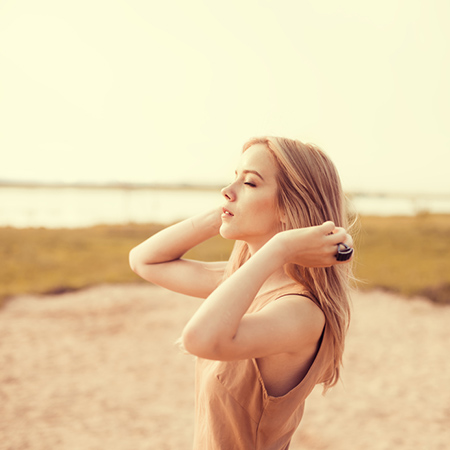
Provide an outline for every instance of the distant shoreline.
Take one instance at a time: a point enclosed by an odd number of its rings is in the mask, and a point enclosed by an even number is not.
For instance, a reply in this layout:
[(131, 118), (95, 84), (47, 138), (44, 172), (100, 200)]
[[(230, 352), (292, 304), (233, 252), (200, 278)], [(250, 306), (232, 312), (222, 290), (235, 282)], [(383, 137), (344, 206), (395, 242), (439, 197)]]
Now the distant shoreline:
[[(10, 181), (0, 180), (0, 188), (18, 188), (79, 189), (95, 189), (128, 190), (185, 190), (208, 191), (220, 191), (224, 186), (222, 185), (179, 183), (168, 184), (164, 183), (129, 183), (113, 182), (105, 183), (83, 182), (74, 183), (58, 182), (17, 181)], [(439, 200), (450, 200), (450, 192), (432, 192), (428, 193), (418, 192), (371, 191), (354, 190), (345, 192), (349, 198), (359, 197), (380, 198), (394, 198), (414, 201), (430, 199)]]

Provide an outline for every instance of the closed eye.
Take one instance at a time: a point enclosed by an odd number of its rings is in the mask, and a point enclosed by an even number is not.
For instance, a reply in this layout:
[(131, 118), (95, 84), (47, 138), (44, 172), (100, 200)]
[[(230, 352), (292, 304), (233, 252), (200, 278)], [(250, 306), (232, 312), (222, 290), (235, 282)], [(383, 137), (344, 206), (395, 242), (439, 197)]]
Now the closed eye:
[(244, 184), (252, 187), (256, 187), (256, 185), (250, 182), (245, 182)]

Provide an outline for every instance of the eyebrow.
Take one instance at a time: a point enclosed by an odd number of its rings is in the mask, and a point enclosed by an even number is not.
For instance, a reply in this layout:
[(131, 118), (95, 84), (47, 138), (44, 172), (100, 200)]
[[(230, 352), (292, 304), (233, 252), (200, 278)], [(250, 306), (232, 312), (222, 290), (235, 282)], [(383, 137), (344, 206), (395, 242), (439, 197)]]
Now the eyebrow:
[[(243, 170), (242, 172), (243, 174), (247, 174), (249, 173), (253, 174), (257, 176), (262, 180), (264, 181), (264, 179), (261, 174), (254, 170)], [(237, 174), (237, 169), (235, 172), (236, 176)]]

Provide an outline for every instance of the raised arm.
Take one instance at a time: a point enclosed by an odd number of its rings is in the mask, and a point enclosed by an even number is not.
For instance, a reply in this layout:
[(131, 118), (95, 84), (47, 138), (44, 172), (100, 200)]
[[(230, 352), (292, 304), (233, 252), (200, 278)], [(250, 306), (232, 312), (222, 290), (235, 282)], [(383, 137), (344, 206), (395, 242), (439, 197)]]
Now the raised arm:
[(323, 326), (323, 317), (311, 308), (312, 302), (300, 302), (295, 299), (284, 297), (255, 314), (245, 315), (247, 310), (264, 282), (275, 272), (290, 262), (309, 267), (325, 267), (346, 262), (338, 262), (335, 257), (338, 243), (343, 242), (352, 245), (351, 237), (341, 228), (336, 228), (332, 222), (327, 222), (320, 226), (281, 232), (272, 238), (232, 275), (223, 282), (207, 299), (185, 327), (182, 338), (184, 346), (188, 352), (207, 359), (230, 360), (262, 357), (285, 352), (293, 352), (299, 347), (299, 343), (310, 343), (311, 336), (317, 340)]
[(187, 251), (210, 238), (218, 234), (221, 223), (221, 207), (215, 209), (195, 216), (167, 228), (154, 235), (131, 250), (129, 257), (130, 265), (133, 271), (144, 279), (168, 289), (188, 295), (205, 298), (219, 285), (223, 277), (226, 262), (204, 262), (181, 259)]

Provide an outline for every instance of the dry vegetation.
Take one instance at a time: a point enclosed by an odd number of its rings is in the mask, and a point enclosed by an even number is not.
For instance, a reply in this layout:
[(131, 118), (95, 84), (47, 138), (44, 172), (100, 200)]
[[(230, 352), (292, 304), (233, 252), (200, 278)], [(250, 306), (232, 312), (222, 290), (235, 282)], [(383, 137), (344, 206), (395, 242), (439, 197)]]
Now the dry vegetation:
[(360, 230), (357, 235), (356, 244), (358, 250), (356, 261), (356, 274), (361, 281), (361, 286), (369, 288), (380, 287), (409, 296), (417, 294), (426, 296), (435, 302), (444, 303), (450, 303), (450, 215), (430, 215), (426, 214), (413, 217), (363, 217), (360, 221)]
[[(0, 229), (0, 300), (10, 296), (25, 293), (61, 293), (103, 283), (117, 283), (141, 281), (130, 269), (128, 263), (128, 254), (130, 249), (161, 229), (163, 225), (131, 225), (103, 226), (75, 229), (51, 229), (39, 228), (19, 229), (8, 227)], [(201, 245), (189, 253), (190, 258), (213, 260), (227, 259), (232, 243), (218, 237)]]
[[(102, 283), (115, 283), (139, 281), (138, 277), (128, 267), (128, 253), (131, 248), (163, 227), (159, 225), (141, 225), (131, 224), (122, 226), (100, 226), (78, 229), (28, 229), (0, 228), (0, 299), (22, 293), (60, 293)], [(421, 294), (441, 303), (450, 302), (450, 215), (422, 215), (414, 217), (361, 217), (356, 238), (356, 273), (362, 288), (379, 287), (407, 295)], [(188, 256), (194, 259), (217, 260), (228, 258), (232, 243), (216, 236), (190, 252)]]

